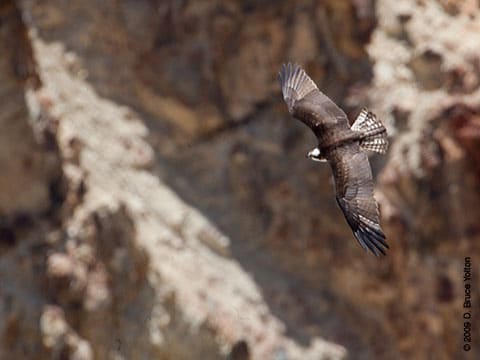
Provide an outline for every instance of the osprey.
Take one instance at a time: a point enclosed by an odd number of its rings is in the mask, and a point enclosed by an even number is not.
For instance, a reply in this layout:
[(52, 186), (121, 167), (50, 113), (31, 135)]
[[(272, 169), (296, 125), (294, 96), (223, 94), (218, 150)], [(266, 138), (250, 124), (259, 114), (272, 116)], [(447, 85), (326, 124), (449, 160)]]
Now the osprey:
[(366, 250), (368, 249), (377, 256), (381, 254), (385, 255), (385, 248), (389, 248), (384, 234), (380, 226), (378, 206), (373, 194), (373, 185), (372, 174), (367, 154), (364, 150), (368, 150), (384, 154), (388, 146), (386, 129), (376, 118), (374, 114), (364, 109), (360, 113), (351, 127), (345, 113), (332, 101), (318, 89), (316, 85), (300, 66), (289, 64), (283, 65), (279, 74), (279, 79), (284, 99), (291, 115), (310, 127), (318, 139), (318, 146), (308, 153), (307, 157), (315, 161), (327, 161), (330, 165), (334, 176), (337, 202), (360, 245)]

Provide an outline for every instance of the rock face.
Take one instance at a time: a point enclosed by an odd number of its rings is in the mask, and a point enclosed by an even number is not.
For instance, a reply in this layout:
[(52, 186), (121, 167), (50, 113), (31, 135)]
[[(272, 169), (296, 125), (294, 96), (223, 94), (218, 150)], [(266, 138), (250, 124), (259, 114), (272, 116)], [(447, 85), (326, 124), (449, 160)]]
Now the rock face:
[[(80, 55), (82, 64), (88, 70), (88, 79), (100, 94), (132, 106), (143, 113), (158, 138), (156, 144), (163, 153), (227, 128), (246, 121), (263, 106), (277, 104), (278, 87), (276, 73), (281, 63), (288, 59), (307, 64), (310, 72), (325, 85), (333, 96), (339, 100), (345, 94), (346, 88), (352, 81), (369, 77), (369, 63), (363, 46), (373, 25), (374, 12), (370, 1), (360, 2), (355, 6), (346, 1), (327, 1), (317, 5), (315, 1), (306, 1), (299, 5), (289, 1), (274, 2), (264, 1), (202, 1), (169, 2), (154, 0), (134, 1), (105, 1), (94, 5), (89, 1), (78, 1), (74, 8), (64, 1), (25, 1), (26, 7), (41, 35), (46, 41), (61, 41), (67, 49)], [(76, 12), (74, 27), (71, 22), (72, 11)]]
[(21, 20), (21, 14), (14, 1), (3, 1), (0, 5), (0, 51), (2, 55), (0, 61), (0, 93), (2, 100), (2, 110), (0, 114), (0, 125), (3, 130), (0, 134), (0, 166), (2, 170), (2, 175), (0, 179), (0, 215), (5, 219), (15, 214), (46, 212), (50, 206), (50, 192), (55, 179), (59, 177), (60, 162), (55, 153), (55, 141), (53, 137), (54, 124), (43, 118), (35, 119), (34, 130), (29, 123), (29, 113), (25, 99), (26, 91), (30, 87), (39, 85), (30, 43), (27, 34), (27, 30)]
[[(465, 290), (463, 280), (465, 257), (478, 264), (480, 233), (478, 204), (480, 204), (480, 174), (478, 164), (480, 145), (479, 119), (480, 103), (480, 57), (477, 49), (480, 44), (477, 34), (480, 29), (477, 4), (473, 2), (426, 1), (419, 5), (419, 10), (390, 1), (383, 1), (378, 4), (379, 24), (367, 51), (375, 61), (373, 82), (370, 95), (379, 115), (386, 121), (395, 137), (388, 162), (379, 178), (379, 189), (384, 222), (393, 246), (392, 273), (396, 287), (394, 300), (386, 307), (390, 312), (389, 321), (395, 332), (399, 350), (409, 358), (423, 358), (434, 352), (445, 358), (458, 357), (463, 348), (463, 336), (463, 324)], [(473, 343), (480, 343), (477, 322), (479, 314), (475, 314)], [(480, 294), (476, 288), (471, 295), (478, 300)], [(478, 275), (478, 265), (473, 272)], [(479, 353), (478, 345), (474, 352)]]
[[(21, 1), (26, 27), (13, 0), (0, 4), (0, 63), (1, 114), (0, 163), (8, 170), (0, 181), (0, 358), (81, 359), (291, 359), (392, 358), (455, 358), (462, 352), (464, 286), (463, 277), (464, 257), (471, 256), (473, 277), (478, 276), (480, 228), (478, 224), (480, 139), (478, 5), (472, 1), (284, 1), (94, 1)], [(392, 250), (380, 260), (366, 255), (355, 241), (334, 200), (329, 168), (305, 160), (305, 153), (315, 146), (315, 139), (303, 125), (289, 118), (275, 78), (282, 61), (300, 62), (328, 95), (338, 102), (351, 118), (367, 103), (387, 125), (393, 141), (388, 157), (372, 159), (384, 227)], [(473, 302), (480, 301), (479, 290), (473, 287)], [(478, 344), (480, 331), (473, 329), (473, 341)], [(478, 313), (471, 322), (478, 327)]]

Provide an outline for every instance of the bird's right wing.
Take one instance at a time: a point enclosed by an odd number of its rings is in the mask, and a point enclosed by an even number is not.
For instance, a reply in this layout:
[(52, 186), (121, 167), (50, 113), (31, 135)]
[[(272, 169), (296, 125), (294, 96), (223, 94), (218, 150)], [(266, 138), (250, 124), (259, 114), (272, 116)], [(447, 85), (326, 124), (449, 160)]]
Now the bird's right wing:
[(380, 226), (378, 206), (373, 194), (373, 181), (370, 166), (367, 155), (364, 151), (361, 151), (358, 144), (351, 144), (339, 147), (333, 151), (329, 156), (329, 162), (331, 166), (335, 180), (336, 194), (337, 201), (342, 211), (356, 238), (363, 248), (372, 252), (376, 255), (385, 254), (385, 249), (389, 247), (385, 240), (385, 236)]
[(348, 120), (346, 115), (334, 102), (321, 92), (313, 81), (299, 65), (288, 63), (287, 65), (283, 64), (278, 76), (284, 99), (288, 107), (290, 114), (303, 122), (315, 132), (318, 127), (323, 123), (341, 123), (348, 127)]

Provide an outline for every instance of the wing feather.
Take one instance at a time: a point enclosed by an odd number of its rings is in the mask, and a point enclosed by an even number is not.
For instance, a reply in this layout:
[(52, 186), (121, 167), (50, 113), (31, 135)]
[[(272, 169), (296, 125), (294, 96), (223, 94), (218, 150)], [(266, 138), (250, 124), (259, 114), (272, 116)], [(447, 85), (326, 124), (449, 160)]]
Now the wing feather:
[(309, 93), (318, 89), (316, 85), (300, 66), (289, 63), (287, 65), (283, 64), (280, 72), (279, 73), (279, 79), (284, 99), (287, 104), (290, 113), (293, 113), (294, 104), (305, 97)]
[(318, 128), (323, 124), (328, 123), (334, 123), (342, 125), (349, 128), (347, 116), (335, 103), (319, 90), (314, 82), (299, 65), (289, 63), (283, 64), (278, 76), (285, 102), (291, 115), (303, 122), (308, 126), (316, 133)]
[(378, 257), (381, 254), (385, 255), (385, 249), (390, 248), (386, 242), (386, 238), (380, 225), (378, 206), (373, 194), (373, 182), (372, 175), (368, 158), (365, 152), (360, 150), (358, 143), (341, 146), (333, 150), (328, 157), (335, 179), (336, 195), (337, 201), (344, 215), (356, 238), (362, 247), (369, 250)]

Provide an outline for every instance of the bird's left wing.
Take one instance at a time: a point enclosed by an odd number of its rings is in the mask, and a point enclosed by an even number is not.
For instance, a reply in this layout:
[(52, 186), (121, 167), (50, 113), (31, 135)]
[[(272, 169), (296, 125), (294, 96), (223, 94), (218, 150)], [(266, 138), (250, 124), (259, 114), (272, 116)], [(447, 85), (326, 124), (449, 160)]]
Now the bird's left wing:
[(385, 249), (389, 247), (380, 225), (378, 206), (373, 194), (373, 182), (371, 170), (367, 155), (364, 151), (361, 151), (358, 144), (349, 144), (337, 148), (333, 150), (329, 157), (329, 161), (335, 178), (336, 194), (337, 201), (344, 214), (346, 219), (358, 241), (364, 249), (369, 250), (377, 256), (381, 254), (385, 254)]
[(282, 91), (283, 96), (288, 108), (290, 114), (304, 123), (308, 126), (316, 133), (322, 123), (339, 123), (349, 128), (347, 116), (331, 99), (320, 91), (314, 82), (299, 65), (289, 63), (283, 64), (278, 76)]

